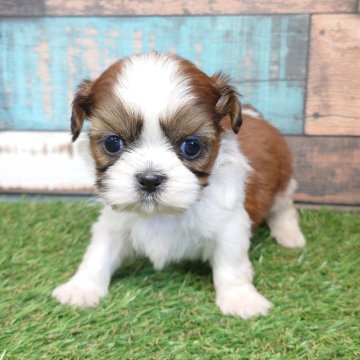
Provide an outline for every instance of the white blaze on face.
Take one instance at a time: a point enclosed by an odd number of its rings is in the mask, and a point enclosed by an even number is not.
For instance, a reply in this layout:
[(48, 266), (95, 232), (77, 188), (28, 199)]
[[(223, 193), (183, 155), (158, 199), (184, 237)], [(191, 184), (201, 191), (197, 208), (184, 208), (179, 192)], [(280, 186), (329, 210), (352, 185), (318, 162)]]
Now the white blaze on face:
[(156, 129), (160, 130), (159, 121), (160, 117), (170, 116), (183, 105), (191, 103), (194, 97), (191, 91), (189, 79), (184, 76), (181, 72), (180, 63), (177, 59), (170, 56), (153, 54), (149, 54), (126, 60), (122, 71), (115, 86), (115, 93), (121, 100), (128, 111), (142, 115), (144, 122), (144, 129), (146, 132), (149, 128), (153, 133)]

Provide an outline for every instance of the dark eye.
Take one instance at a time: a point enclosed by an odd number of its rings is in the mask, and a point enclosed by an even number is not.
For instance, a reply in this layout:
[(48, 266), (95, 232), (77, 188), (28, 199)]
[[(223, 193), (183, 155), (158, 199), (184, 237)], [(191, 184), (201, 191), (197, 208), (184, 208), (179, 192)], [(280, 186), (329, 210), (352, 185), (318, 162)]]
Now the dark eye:
[(116, 135), (108, 135), (104, 140), (103, 145), (105, 150), (108, 154), (113, 155), (117, 154), (123, 149), (124, 145), (124, 144), (120, 137)]
[(192, 160), (198, 157), (201, 153), (203, 148), (201, 143), (199, 139), (195, 137), (189, 137), (181, 141), (180, 146), (180, 151), (182, 155), (186, 158), (190, 160)]

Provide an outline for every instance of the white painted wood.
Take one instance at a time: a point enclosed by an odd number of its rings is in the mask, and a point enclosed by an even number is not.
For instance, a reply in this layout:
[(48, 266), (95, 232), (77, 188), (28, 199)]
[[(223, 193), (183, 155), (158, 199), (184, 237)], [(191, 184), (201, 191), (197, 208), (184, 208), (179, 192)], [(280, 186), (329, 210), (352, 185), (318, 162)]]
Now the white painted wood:
[(84, 137), (80, 139), (74, 144), (71, 143), (71, 137), (69, 133), (63, 132), (27, 132), (5, 131), (0, 133), (0, 192), (37, 192), (41, 193), (45, 192), (74, 193), (91, 193), (94, 180), (94, 174), (86, 153), (87, 142)]

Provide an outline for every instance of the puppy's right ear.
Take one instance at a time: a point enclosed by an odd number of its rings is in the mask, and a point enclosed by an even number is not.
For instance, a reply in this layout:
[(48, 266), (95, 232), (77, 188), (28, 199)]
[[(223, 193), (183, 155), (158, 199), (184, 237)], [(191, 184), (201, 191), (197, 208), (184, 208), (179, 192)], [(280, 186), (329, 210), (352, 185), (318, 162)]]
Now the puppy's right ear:
[(89, 96), (91, 89), (93, 85), (93, 81), (87, 80), (83, 80), (79, 85), (75, 94), (74, 99), (72, 103), (71, 128), (72, 136), (72, 141), (75, 141), (78, 137), (82, 129), (85, 118), (89, 116), (91, 111), (91, 102)]
[(215, 73), (212, 77), (216, 88), (220, 95), (215, 108), (217, 112), (220, 116), (224, 116), (228, 115), (230, 116), (232, 128), (235, 133), (238, 133), (240, 127), (242, 123), (241, 105), (239, 99), (240, 94), (236, 90), (234, 87), (229, 84), (229, 77), (220, 72), (219, 73)]

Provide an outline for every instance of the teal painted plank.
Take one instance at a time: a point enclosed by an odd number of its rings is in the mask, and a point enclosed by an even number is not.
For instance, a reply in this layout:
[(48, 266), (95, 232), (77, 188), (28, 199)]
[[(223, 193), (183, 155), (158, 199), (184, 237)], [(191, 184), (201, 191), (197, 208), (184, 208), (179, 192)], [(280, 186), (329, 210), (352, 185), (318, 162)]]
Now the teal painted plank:
[(203, 16), (181, 17), (152, 17), (52, 18), (2, 19), (0, 26), (1, 43), (0, 82), (0, 128), (28, 130), (67, 130), (69, 111), (73, 91), (82, 78), (94, 78), (117, 58), (151, 50), (175, 52), (193, 61), (208, 74), (221, 70), (230, 75), (244, 96), (243, 101), (251, 103), (261, 111), (277, 126), (286, 133), (301, 133), (302, 127), (308, 20), (308, 15), (287, 16)]
[(236, 83), (236, 88), (243, 96), (240, 101), (244, 104), (250, 104), (256, 107), (265, 118), (270, 120), (283, 134), (299, 134), (303, 133), (304, 110), (303, 111), (305, 81), (275, 81), (273, 82), (256, 82)]

